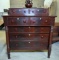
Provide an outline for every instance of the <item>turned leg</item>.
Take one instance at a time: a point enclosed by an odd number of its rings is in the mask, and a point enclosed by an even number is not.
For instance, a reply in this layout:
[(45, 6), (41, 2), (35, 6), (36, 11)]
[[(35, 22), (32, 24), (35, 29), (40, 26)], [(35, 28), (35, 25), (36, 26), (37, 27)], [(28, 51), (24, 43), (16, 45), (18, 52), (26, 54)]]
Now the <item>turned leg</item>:
[(6, 30), (6, 38), (7, 50), (8, 59), (10, 59), (10, 50), (9, 39), (8, 29), (7, 26), (5, 26)]
[(6, 54), (8, 55), (8, 59), (10, 59), (10, 53)]
[(52, 39), (53, 35), (52, 37), (53, 33), (53, 26), (51, 26), (50, 35), (48, 45), (48, 59), (49, 57), (50, 59), (51, 51)]
[(50, 58), (51, 52), (51, 47), (49, 45), (48, 54), (48, 58)]
[(10, 59), (10, 50), (8, 46), (7, 47), (7, 51), (8, 59)]

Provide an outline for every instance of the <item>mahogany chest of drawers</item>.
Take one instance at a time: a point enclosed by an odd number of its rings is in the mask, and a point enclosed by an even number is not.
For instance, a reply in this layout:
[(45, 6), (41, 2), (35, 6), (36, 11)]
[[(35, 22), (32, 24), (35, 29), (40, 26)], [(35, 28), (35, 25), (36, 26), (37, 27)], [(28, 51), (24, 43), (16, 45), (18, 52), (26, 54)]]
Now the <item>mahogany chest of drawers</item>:
[(37, 50), (47, 50), (48, 52), (48, 59), (50, 56), (51, 50), (52, 36), (53, 32), (53, 28), (55, 20), (55, 16), (49, 16), (48, 14), (48, 10), (46, 9), (47, 10), (43, 9), (38, 9), (34, 8), (36, 9), (31, 8), (27, 9), (29, 8), (24, 9), (23, 7), (23, 9), (17, 8), (19, 9), (15, 8), (11, 8), (11, 10), (10, 8), (8, 13), (10, 14), (7, 16), (3, 16), (5, 27), (6, 35), (7, 49), (8, 58), (10, 58), (10, 51), (13, 50), (18, 50), (16, 51), (21, 50), (30, 50), (28, 51)]

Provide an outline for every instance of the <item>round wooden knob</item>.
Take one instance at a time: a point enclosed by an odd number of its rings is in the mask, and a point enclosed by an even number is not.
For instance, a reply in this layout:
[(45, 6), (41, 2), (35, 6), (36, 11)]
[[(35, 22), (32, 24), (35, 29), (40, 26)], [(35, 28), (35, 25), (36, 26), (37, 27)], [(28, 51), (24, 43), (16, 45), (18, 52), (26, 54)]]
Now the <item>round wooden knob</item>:
[(32, 22), (35, 23), (35, 21)]
[(34, 11), (31, 12), (34, 13)]
[(26, 13), (26, 11), (23, 12)]
[(44, 22), (49, 22), (47, 20)]
[(31, 35), (30, 33), (29, 36)]
[(26, 23), (26, 20), (22, 21), (25, 23)]
[(42, 19), (41, 17), (40, 20)]
[(19, 18), (16, 19), (19, 20)]
[(30, 28), (30, 27), (29, 26), (29, 28)]
[(27, 42), (30, 43), (32, 42)]
[(42, 39), (44, 36), (41, 36)]

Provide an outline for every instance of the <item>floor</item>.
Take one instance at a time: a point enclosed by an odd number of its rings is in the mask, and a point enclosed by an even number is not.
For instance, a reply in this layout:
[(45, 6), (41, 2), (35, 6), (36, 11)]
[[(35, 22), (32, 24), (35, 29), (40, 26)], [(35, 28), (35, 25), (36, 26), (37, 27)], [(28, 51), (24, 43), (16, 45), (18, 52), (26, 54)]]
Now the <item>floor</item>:
[(2, 29), (4, 25), (3, 26), (4, 21), (3, 23), (3, 19), (4, 18), (0, 17), (0, 31)]
[[(49, 58), (47, 58), (47, 51), (41, 52), (13, 52), (9, 53), (11, 54), (11, 59), (8, 60), (10, 60), (59, 60), (59, 42), (57, 42), (53, 44), (52, 45), (51, 57)], [(3, 30), (1, 31), (0, 32), (0, 60), (7, 60), (9, 59), (7, 58), (6, 49), (6, 37), (5, 39), (6, 35), (5, 37), (5, 31)]]
[(0, 25), (4, 23), (3, 20), (3, 18), (0, 18)]

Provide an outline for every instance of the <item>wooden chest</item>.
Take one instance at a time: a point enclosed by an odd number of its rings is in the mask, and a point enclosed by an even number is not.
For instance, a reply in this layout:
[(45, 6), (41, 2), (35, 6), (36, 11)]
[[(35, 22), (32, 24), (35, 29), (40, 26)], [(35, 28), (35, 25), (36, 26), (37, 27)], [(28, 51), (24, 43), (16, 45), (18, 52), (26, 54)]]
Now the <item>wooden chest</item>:
[(49, 10), (45, 9), (35, 9), (37, 8), (33, 9), (34, 8), (27, 9), (29, 8), (24, 9), (23, 7), (23, 9), (17, 8), (19, 9), (13, 8), (11, 8), (8, 13), (10, 14), (7, 16), (3, 16), (5, 26), (6, 30), (5, 28), (6, 32), (6, 36), (7, 48), (8, 58), (10, 58), (10, 51), (13, 50), (30, 50), (28, 51), (37, 50), (48, 50), (48, 59), (50, 57), (51, 49), (52, 38), (53, 28), (55, 20), (55, 16), (49, 16), (47, 11)]

